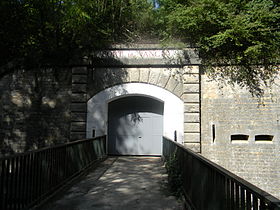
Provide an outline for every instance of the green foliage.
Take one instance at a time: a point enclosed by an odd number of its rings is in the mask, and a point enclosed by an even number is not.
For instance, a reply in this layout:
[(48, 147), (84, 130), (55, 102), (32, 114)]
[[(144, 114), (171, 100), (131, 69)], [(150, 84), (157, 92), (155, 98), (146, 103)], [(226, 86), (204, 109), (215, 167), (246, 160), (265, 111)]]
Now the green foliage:
[(165, 165), (168, 175), (168, 183), (170, 190), (172, 194), (179, 198), (183, 195), (183, 184), (181, 172), (179, 165), (178, 159), (175, 151), (171, 156), (167, 158)]
[(148, 42), (155, 39), (165, 42), (172, 39), (179, 40), (199, 48), (200, 56), (204, 65), (214, 79), (226, 79), (233, 84), (238, 83), (242, 86), (247, 87), (254, 94), (261, 94), (261, 84), (273, 78), (278, 69), (277, 65), (280, 61), (280, 6), (278, 0), (165, 0), (159, 0), (160, 8), (155, 10), (150, 0), (43, 0), (0, 0), (0, 19), (1, 23), (0, 34), (0, 77), (14, 68), (34, 68), (42, 65), (65, 64), (89, 54), (95, 49), (107, 47), (113, 43), (118, 43), (142, 41)]
[(43, 0), (2, 0), (0, 3), (0, 19), (1, 23), (0, 34), (0, 67), (0, 77), (12, 68), (24, 68), (28, 69), (45, 65), (64, 65), (74, 60), (89, 54), (92, 50), (105, 47), (113, 43), (120, 42), (134, 41), (144, 32), (151, 33), (153, 26), (153, 15), (152, 4), (142, 0)]
[[(162, 14), (165, 14), (163, 22), (166, 22), (165, 28), (166, 34), (163, 35), (167, 38), (176, 37), (195, 46), (199, 47), (200, 56), (203, 62), (214, 78), (228, 78), (231, 83), (238, 83), (242, 86), (248, 87), (251, 92), (255, 94), (261, 94), (261, 84), (274, 76), (277, 71), (276, 65), (280, 63), (280, 9), (278, 1), (268, 0), (248, 0), (244, 1), (238, 0), (231, 1), (225, 0), (198, 0), (194, 1), (162, 0)], [(226, 66), (234, 66), (230, 69)]]

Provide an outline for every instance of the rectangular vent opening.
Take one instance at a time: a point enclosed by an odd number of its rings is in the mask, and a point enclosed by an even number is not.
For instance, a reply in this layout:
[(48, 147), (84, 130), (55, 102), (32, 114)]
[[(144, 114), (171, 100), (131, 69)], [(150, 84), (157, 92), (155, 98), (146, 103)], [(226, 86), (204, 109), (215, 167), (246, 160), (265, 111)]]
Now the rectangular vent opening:
[(249, 137), (249, 135), (241, 134), (233, 134), (235, 135), (231, 135), (231, 141), (248, 141)]
[(272, 135), (256, 135), (255, 137), (255, 141), (272, 141), (274, 136)]

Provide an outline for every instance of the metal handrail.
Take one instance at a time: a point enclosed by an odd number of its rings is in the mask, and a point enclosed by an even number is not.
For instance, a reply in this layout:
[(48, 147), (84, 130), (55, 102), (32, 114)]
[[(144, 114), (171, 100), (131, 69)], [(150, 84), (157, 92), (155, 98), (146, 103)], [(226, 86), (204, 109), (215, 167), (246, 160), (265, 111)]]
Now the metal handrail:
[(106, 157), (106, 136), (101, 136), (93, 139), (87, 139), (81, 140), (28, 152), (0, 158), (0, 209), (7, 210), (15, 210), (28, 209), (44, 200), (70, 181), (79, 175), (93, 164)]
[(178, 160), (178, 163), (182, 173), (181, 175), (183, 184), (184, 193), (189, 203), (190, 202), (194, 209), (199, 209), (203, 210), (208, 209), (218, 210), (231, 209), (255, 209), (259, 210), (268, 209), (280, 209), (280, 200), (227, 170), (204, 157), (186, 148), (182, 145), (169, 139), (164, 137), (163, 140), (163, 155), (167, 160), (171, 155), (175, 155)]

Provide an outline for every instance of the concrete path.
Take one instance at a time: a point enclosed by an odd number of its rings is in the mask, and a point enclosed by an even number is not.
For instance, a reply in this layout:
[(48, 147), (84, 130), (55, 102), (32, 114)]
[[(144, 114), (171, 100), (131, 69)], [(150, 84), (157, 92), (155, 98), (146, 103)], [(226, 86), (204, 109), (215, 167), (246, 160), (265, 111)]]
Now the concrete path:
[(59, 210), (89, 210), (93, 209), (104, 210), (128, 210), (132, 209), (147, 210), (181, 210), (183, 205), (168, 193), (166, 183), (167, 185), (167, 177), (165, 170), (159, 157), (111, 157), (101, 164), (102, 165), (88, 175), (82, 181), (71, 188), (64, 196), (64, 197), (44, 207), (44, 209)]

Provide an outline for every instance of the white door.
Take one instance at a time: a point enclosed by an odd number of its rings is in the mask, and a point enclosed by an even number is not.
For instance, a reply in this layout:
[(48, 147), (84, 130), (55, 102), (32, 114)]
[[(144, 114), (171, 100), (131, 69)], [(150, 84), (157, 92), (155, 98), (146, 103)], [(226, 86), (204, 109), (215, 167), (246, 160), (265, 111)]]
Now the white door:
[[(109, 154), (128, 155), (161, 155), (162, 151), (162, 142), (163, 122), (163, 118), (162, 113), (163, 105), (153, 99), (148, 99), (148, 100), (144, 97), (135, 97), (128, 99), (125, 103), (125, 100), (121, 101), (117, 106), (112, 105), (109, 111), (109, 115), (108, 134), (108, 149)], [(153, 107), (149, 109), (148, 106)], [(116, 100), (115, 105), (118, 103)]]

